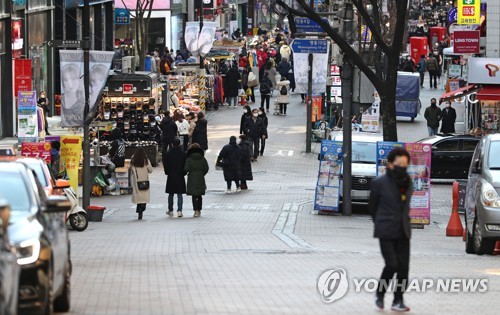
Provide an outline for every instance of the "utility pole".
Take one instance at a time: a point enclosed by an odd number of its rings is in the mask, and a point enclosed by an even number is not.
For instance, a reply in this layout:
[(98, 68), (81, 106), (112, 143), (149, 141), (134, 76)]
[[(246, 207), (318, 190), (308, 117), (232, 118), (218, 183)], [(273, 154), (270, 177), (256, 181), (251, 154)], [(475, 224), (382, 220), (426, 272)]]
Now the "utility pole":
[(83, 207), (86, 211), (90, 203), (91, 186), (90, 163), (90, 122), (86, 120), (89, 113), (89, 75), (90, 67), (89, 63), (90, 37), (90, 0), (84, 0), (82, 19), (82, 23), (84, 56), (84, 92), (85, 96), (84, 115), (84, 126), (83, 149)]
[[(306, 153), (311, 153), (312, 149), (312, 92), (313, 70), (313, 54), (309, 53), (308, 58), (308, 89), (307, 96), (308, 96), (306, 104), (306, 143)], [(310, 0), (310, 7), (314, 9), (314, 0)]]
[[(343, 181), (343, 208), (342, 213), (346, 216), (352, 216), (352, 211), (351, 193), (352, 185), (352, 128), (351, 115), (352, 99), (353, 77), (353, 67), (348, 57), (344, 52), (343, 58), (342, 75), (342, 92), (343, 114), (343, 170), (342, 175)], [(353, 31), (353, 20), (354, 16), (353, 5), (351, 2), (346, 2), (345, 7), (343, 34), (344, 39), (350, 37)]]
[[(199, 104), (201, 110), (205, 112), (206, 106), (206, 85), (205, 81), (206, 79), (206, 75), (204, 65), (204, 58), (201, 53), (201, 48), (199, 51), (199, 56), (200, 60), (199, 67), (198, 84), (199, 90), (199, 97), (198, 106)], [(203, 27), (203, 0), (198, 0), (199, 22), (200, 22), (199, 33), (201, 34)]]

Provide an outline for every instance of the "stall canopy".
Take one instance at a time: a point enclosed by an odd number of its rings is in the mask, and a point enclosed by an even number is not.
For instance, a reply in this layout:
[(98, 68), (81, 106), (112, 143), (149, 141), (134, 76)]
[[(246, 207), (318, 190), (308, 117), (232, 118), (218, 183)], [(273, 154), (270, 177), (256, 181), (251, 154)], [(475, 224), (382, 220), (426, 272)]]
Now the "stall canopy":
[(442, 102), (464, 97), (473, 93), (477, 92), (481, 88), (477, 85), (473, 84), (458, 89), (453, 91), (448, 92), (441, 95), (439, 102), (441, 104)]
[(500, 86), (494, 85), (483, 85), (481, 89), (478, 91), (477, 95), (477, 99), (482, 101), (487, 100), (496, 101), (500, 100)]

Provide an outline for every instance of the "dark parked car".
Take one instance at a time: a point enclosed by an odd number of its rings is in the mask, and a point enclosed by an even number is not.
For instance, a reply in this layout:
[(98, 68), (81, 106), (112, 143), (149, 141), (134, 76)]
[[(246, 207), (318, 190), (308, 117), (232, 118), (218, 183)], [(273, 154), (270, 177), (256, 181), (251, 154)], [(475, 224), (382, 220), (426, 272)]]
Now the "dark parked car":
[(36, 177), (36, 173), (23, 164), (14, 162), (0, 162), (0, 198), (6, 199), (11, 207), (11, 215), (8, 230), (9, 243), (17, 249), (17, 262), (21, 267), (21, 272), (19, 280), (19, 313), (31, 313), (51, 314), (53, 310), (58, 311), (68, 311), (70, 307), (70, 287), (71, 265), (69, 252), (70, 246), (67, 229), (64, 220), (64, 213), (71, 207), (67, 198), (62, 196), (47, 196), (42, 186)]
[(10, 215), (10, 206), (6, 200), (2, 199), (0, 202), (0, 314), (5, 315), (13, 315), (17, 314), (18, 287), (20, 268), (17, 263), (14, 249), (9, 244), (7, 235), (7, 231)]
[(479, 142), (480, 138), (468, 135), (436, 135), (417, 141), (420, 143), (431, 144), (432, 148), (431, 173), (431, 178), (436, 179), (467, 179), (469, 168), (476, 146)]

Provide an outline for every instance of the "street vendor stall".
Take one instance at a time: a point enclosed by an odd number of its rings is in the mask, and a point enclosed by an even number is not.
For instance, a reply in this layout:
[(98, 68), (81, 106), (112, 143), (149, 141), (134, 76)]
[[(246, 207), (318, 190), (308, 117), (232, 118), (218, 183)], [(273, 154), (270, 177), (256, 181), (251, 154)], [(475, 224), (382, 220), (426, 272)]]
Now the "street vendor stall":
[(421, 108), (421, 103), (419, 97), (420, 92), (419, 75), (415, 73), (402, 72), (398, 72), (398, 77), (396, 91), (396, 116), (410, 117), (412, 122), (419, 113)]

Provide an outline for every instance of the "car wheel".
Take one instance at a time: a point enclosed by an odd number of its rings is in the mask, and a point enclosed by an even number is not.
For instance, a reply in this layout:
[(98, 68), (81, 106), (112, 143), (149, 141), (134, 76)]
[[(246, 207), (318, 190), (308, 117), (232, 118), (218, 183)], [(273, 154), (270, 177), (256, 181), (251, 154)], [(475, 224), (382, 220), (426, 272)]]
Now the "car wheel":
[(64, 279), (64, 286), (63, 291), (62, 291), (60, 296), (57, 297), (54, 301), (54, 310), (57, 312), (68, 312), (70, 308), (71, 294), (71, 275), (72, 267), (71, 262), (72, 261), (68, 260)]
[(69, 216), (69, 221), (72, 228), (73, 229), (77, 231), (84, 231), (88, 226), (88, 216), (87, 214), (83, 212), (78, 212), (80, 213), (73, 214)]
[(475, 253), (474, 248), (473, 237), (469, 232), (467, 226), (467, 218), (465, 218), (465, 225), (466, 237), (465, 246), (465, 250), (467, 254), (473, 254)]
[(478, 219), (477, 216), (474, 222), (473, 237), (473, 246), (474, 250), (478, 255), (489, 254), (493, 254), (493, 253), (495, 246), (495, 240), (485, 239), (482, 237)]
[(44, 283), (39, 285), (43, 286), (44, 293), (42, 296), (42, 300), (40, 301), (42, 304), (42, 314), (47, 315), (52, 315), (53, 311), (53, 277), (52, 262), (50, 261), (47, 266), (47, 270), (39, 270), (39, 272), (44, 272), (45, 276)]

